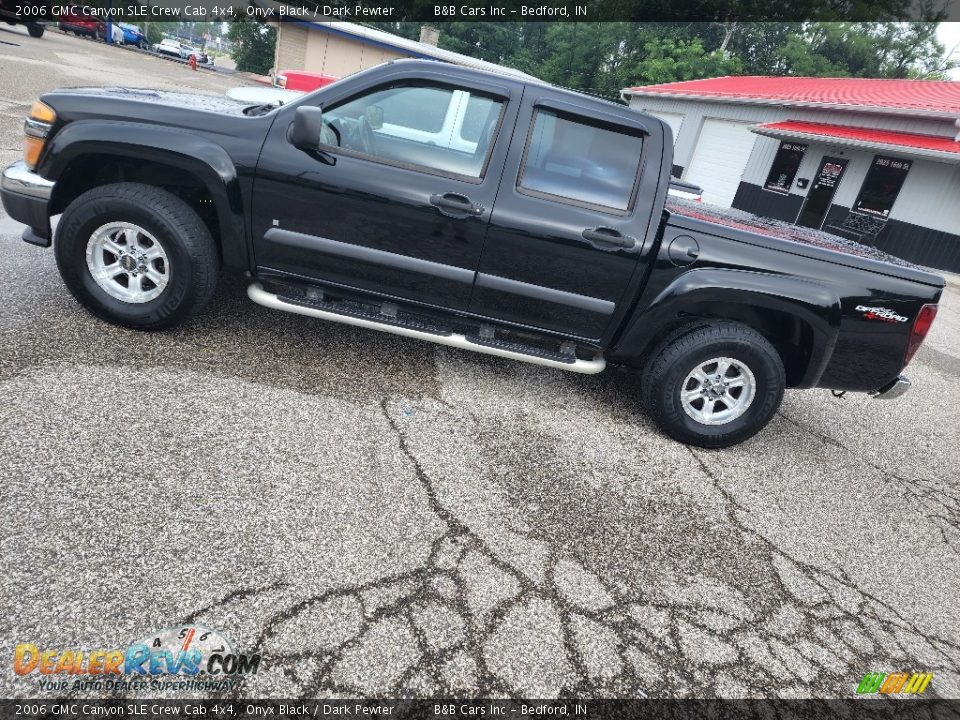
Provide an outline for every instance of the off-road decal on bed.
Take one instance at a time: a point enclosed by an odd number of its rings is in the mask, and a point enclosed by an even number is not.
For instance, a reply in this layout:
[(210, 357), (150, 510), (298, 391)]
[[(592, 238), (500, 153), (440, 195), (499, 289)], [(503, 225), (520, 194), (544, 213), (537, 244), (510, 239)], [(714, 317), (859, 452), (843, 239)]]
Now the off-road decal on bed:
[(856, 307), (856, 311), (864, 313), (864, 318), (868, 320), (877, 320), (887, 322), (907, 322), (908, 318), (898, 314), (893, 310), (888, 308), (859, 305)]

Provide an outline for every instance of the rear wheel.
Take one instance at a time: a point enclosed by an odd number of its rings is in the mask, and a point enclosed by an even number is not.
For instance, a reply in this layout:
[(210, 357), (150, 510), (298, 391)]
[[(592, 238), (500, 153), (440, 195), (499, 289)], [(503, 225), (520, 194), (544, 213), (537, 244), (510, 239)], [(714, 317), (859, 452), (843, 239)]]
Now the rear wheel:
[(133, 183), (119, 183), (94, 189), (81, 195), (68, 206), (57, 227), (55, 253), (60, 273), (74, 297), (95, 315), (116, 324), (137, 329), (150, 330), (174, 326), (200, 310), (212, 295), (217, 279), (219, 265), (216, 247), (209, 231), (197, 214), (182, 200), (161, 188)]
[(676, 334), (653, 353), (644, 371), (644, 402), (657, 424), (674, 439), (693, 445), (710, 448), (726, 447), (747, 440), (765, 427), (779, 407), (785, 387), (785, 374), (782, 362), (775, 348), (760, 334), (748, 327), (737, 323), (717, 322)]
[(29, 24), (27, 28), (29, 35), (34, 38), (40, 38), (44, 35), (45, 27), (41, 25)]

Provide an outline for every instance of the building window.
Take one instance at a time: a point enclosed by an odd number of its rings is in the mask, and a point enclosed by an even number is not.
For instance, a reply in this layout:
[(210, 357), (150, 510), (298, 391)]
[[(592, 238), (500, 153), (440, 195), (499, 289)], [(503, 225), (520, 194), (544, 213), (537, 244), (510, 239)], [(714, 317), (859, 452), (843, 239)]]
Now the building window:
[(547, 110), (537, 110), (526, 149), (518, 185), (521, 190), (623, 212), (629, 209), (638, 175), (643, 141), (640, 136), (632, 134), (625, 128), (595, 123), (578, 117), (566, 116)]
[(881, 156), (875, 156), (873, 163), (867, 175), (853, 209), (856, 212), (887, 217), (899, 193), (911, 165), (911, 161)]
[(790, 142), (782, 142), (775, 157), (765, 184), (765, 189), (782, 193), (788, 193), (807, 149), (807, 145)]

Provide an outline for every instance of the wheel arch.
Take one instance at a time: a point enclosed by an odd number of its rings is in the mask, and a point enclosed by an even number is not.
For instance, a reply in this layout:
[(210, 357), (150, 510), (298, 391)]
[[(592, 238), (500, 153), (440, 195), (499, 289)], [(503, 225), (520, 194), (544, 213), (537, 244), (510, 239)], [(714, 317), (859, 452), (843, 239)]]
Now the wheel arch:
[[(164, 188), (181, 198), (199, 214), (215, 239), (224, 266), (240, 269), (249, 269), (249, 251), (243, 218), (243, 205), (238, 175), (231, 159), (223, 148), (203, 138), (179, 131), (140, 127), (133, 123), (75, 121), (54, 136), (42, 170), (44, 176), (56, 181), (48, 210), (51, 215), (62, 212), (74, 199), (87, 190), (114, 182), (136, 182)], [(105, 135), (112, 135), (117, 139), (105, 139)]]
[(829, 286), (808, 279), (739, 270), (705, 268), (684, 272), (660, 292), (643, 311), (635, 316), (610, 354), (610, 360), (641, 368), (649, 354), (665, 336), (687, 325), (713, 321), (732, 321), (739, 322), (759, 332), (774, 346), (783, 361), (789, 387), (814, 387), (829, 361), (838, 335), (840, 320), (840, 299)]

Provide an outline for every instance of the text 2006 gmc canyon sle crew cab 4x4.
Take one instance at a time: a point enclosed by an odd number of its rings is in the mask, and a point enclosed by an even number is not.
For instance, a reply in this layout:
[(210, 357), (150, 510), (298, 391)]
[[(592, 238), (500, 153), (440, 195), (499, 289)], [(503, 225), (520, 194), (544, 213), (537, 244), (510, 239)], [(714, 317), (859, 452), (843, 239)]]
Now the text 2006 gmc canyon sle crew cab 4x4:
[(672, 136), (661, 121), (619, 105), (555, 88), (518, 74), (493, 73), (427, 61), (395, 61), (353, 75), (283, 106), (247, 106), (222, 98), (120, 88), (59, 90), (42, 96), (26, 121), (26, 159), (4, 170), (1, 198), (10, 216), (30, 226), (23, 238), (42, 247), (51, 245), (50, 216), (62, 213), (53, 247), (62, 277), (78, 301), (104, 320), (143, 330), (171, 327), (201, 308), (211, 297), (221, 266), (249, 274), (249, 298), (265, 306), (583, 373), (597, 373), (610, 362), (642, 372), (642, 399), (659, 426), (676, 439), (705, 447), (727, 446), (752, 436), (772, 418), (787, 387), (863, 391), (886, 397), (899, 396), (910, 384), (901, 375), (931, 326), (944, 283), (940, 277), (839, 238), (695, 203), (669, 202)]

